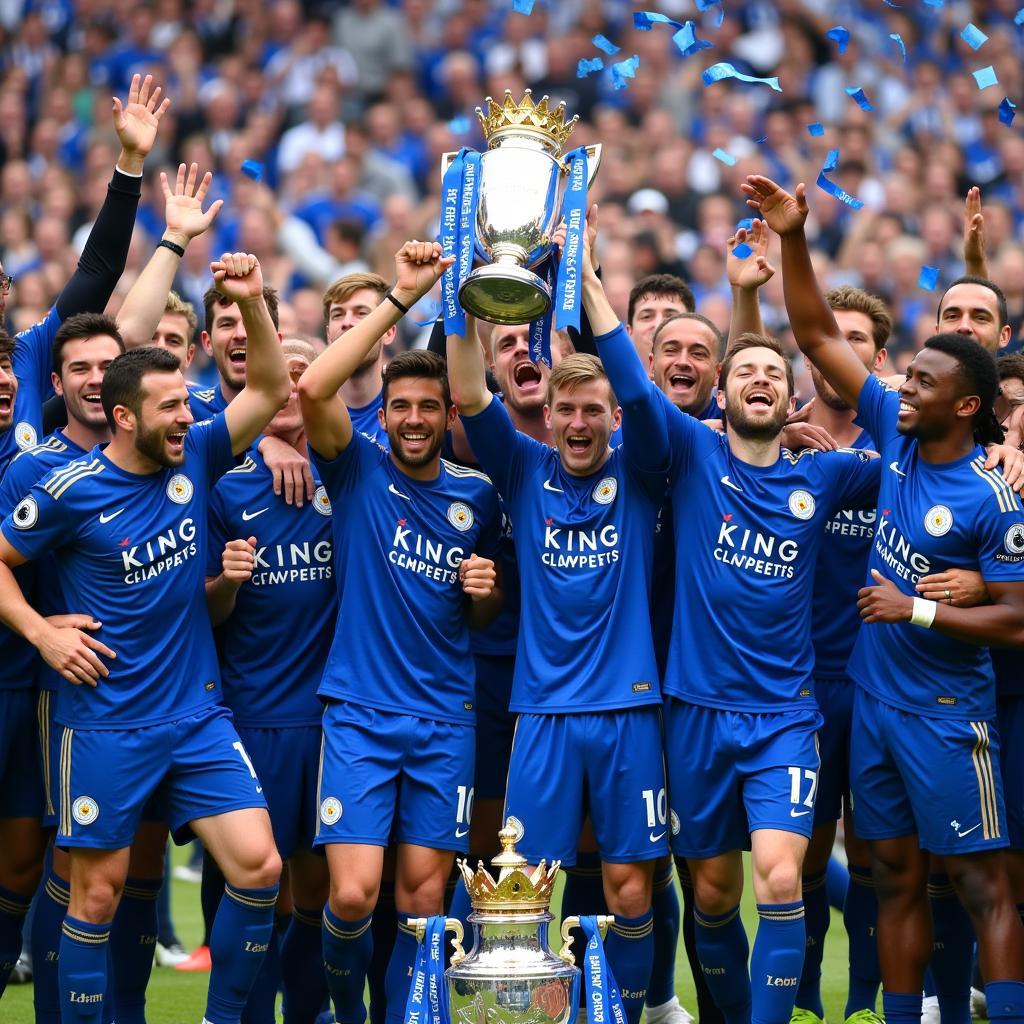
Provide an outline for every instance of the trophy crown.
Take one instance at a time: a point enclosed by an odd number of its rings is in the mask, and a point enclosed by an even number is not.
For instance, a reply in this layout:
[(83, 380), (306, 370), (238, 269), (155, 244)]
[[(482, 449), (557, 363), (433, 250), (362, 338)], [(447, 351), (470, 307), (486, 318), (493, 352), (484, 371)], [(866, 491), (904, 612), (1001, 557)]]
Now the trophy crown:
[(474, 910), (490, 914), (533, 914), (548, 911), (559, 864), (556, 860), (549, 867), (543, 859), (529, 876), (526, 872), (527, 863), (525, 857), (516, 851), (515, 844), (523, 836), (523, 827), (517, 819), (510, 817), (498, 834), (503, 851), (492, 859), (491, 866), (499, 870), (497, 881), (480, 860), (475, 873), (466, 860), (460, 859), (458, 863)]
[(487, 111), (479, 107), (475, 109), (481, 124), (485, 139), (489, 143), (495, 137), (510, 130), (523, 131), (540, 135), (555, 145), (559, 151), (568, 139), (579, 118), (578, 114), (565, 121), (565, 103), (561, 101), (553, 111), (549, 107), (549, 97), (545, 94), (538, 103), (534, 103), (531, 90), (526, 88), (522, 101), (518, 103), (513, 100), (511, 90), (506, 88), (503, 103), (497, 104), (492, 97), (486, 97)]

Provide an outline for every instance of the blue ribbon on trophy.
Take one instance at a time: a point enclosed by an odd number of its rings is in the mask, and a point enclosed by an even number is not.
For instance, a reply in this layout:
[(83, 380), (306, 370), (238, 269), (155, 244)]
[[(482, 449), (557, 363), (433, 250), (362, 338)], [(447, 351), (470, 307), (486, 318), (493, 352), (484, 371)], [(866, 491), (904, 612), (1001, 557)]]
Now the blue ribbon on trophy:
[(445, 916), (434, 916), (427, 919), (424, 935), (419, 945), (405, 1013), (405, 1024), (449, 1024), (450, 1019), (447, 983), (444, 974), (444, 944), (446, 921)]
[(458, 153), (445, 172), (442, 185), (442, 213), (439, 239), (445, 257), (454, 256), (456, 261), (442, 276), (442, 306), (446, 334), (464, 336), (466, 329), (465, 313), (458, 299), (459, 286), (472, 271), (476, 240), (475, 234), (480, 163), (480, 153), (465, 147)]
[[(581, 971), (583, 992), (585, 999), (588, 1024), (626, 1024), (626, 1016), (619, 989), (608, 963), (598, 924), (598, 918), (594, 916), (580, 916), (580, 927), (587, 939), (587, 944), (584, 956), (585, 962)], [(580, 975), (577, 974), (573, 1001), (574, 1009), (579, 1007)]]

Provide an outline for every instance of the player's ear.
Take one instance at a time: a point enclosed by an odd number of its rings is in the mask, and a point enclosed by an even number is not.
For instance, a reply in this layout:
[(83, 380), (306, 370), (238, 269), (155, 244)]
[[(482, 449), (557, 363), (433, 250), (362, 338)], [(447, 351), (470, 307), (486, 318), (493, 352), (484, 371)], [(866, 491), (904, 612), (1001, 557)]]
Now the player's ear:
[(543, 410), (545, 425), (548, 430), (552, 430), (551, 410), (549, 405), (545, 403)]
[(726, 407), (725, 392), (723, 388), (716, 388), (716, 399), (719, 409), (724, 411)]
[(51, 380), (54, 391), (59, 396), (63, 396), (63, 389), (61, 380), (58, 374), (51, 372)]
[(207, 355), (212, 357), (213, 354), (210, 336), (205, 330), (201, 332), (201, 343), (203, 348)]
[(379, 422), (382, 428), (386, 429), (386, 416), (383, 404), (378, 410), (378, 414), (377, 412)]
[(136, 418), (135, 414), (128, 406), (118, 404), (114, 406), (113, 413), (114, 423), (118, 429), (134, 432), (136, 425)]
[(616, 406), (612, 412), (611, 423), (611, 429), (613, 433), (620, 428), (622, 420), (622, 407)]
[(446, 414), (446, 430), (450, 430), (453, 426), (458, 415), (458, 411), (456, 406), (453, 404), (448, 407)]

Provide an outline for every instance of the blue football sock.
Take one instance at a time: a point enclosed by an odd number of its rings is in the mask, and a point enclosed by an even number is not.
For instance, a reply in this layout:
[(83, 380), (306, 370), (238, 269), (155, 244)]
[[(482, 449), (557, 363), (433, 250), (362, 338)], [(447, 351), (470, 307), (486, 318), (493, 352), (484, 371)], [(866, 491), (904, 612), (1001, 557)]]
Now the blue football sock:
[[(250, 991), (244, 1008), (241, 1015), (241, 1024), (275, 1024), (277, 995), (281, 984), (281, 966), (279, 941), (275, 927), (271, 932), (266, 955)], [(120, 1022), (120, 1012), (117, 1020)]]
[(922, 997), (920, 993), (902, 993), (883, 991), (882, 996), (882, 1011), (886, 1024), (920, 1024), (922, 1008)]
[(284, 997), (283, 1001), (285, 1024), (313, 1024), (328, 996), (328, 990), (323, 962), (322, 915), (319, 911), (294, 907), (291, 920), (281, 942), (280, 952)]
[(988, 1017), (994, 1024), (1020, 1024), (1024, 1019), (1024, 982), (1016, 981), (990, 981), (985, 987)]
[(113, 977), (113, 994), (116, 1007), (116, 1020), (121, 1024), (145, 1024), (146, 990), (152, 970), (158, 927), (158, 909), (157, 902), (162, 883), (158, 880), (127, 878), (111, 929), (110, 946), (112, 957), (117, 967)]
[(870, 869), (850, 866), (850, 879), (844, 911), (844, 922), (849, 940), (849, 981), (848, 998), (844, 1013), (845, 1018), (862, 1009), (875, 1009), (881, 978), (875, 934), (877, 923), (878, 904)]
[(660, 1006), (671, 1001), (675, 995), (675, 961), (680, 929), (680, 909), (678, 896), (674, 882), (673, 864), (670, 860), (664, 870), (656, 873), (653, 882), (652, 907), (654, 916), (653, 951), (651, 974), (647, 994), (647, 1006), (652, 1007)]
[(850, 878), (849, 869), (839, 862), (836, 857), (830, 857), (826, 867), (826, 888), (829, 906), (843, 913)]
[(960, 902), (949, 878), (943, 874), (929, 875), (928, 892), (934, 930), (934, 944), (930, 965), (935, 994), (938, 998), (942, 1024), (971, 1024), (970, 999), (974, 936), (970, 919)]
[(20, 957), (22, 949), (22, 937), (24, 922), (31, 903), (31, 897), (24, 897), (0, 886), (0, 996), (4, 992), (9, 978)]
[(36, 1024), (60, 1024), (60, 1010), (58, 968), (62, 926), (70, 899), (70, 884), (50, 869), (40, 890), (35, 909), (30, 934), (30, 948), (33, 964), (33, 993)]
[(362, 1024), (366, 1017), (363, 994), (367, 971), (373, 952), (372, 915), (353, 921), (344, 921), (332, 913), (329, 907), (325, 905), (322, 916), (322, 933), (323, 959), (327, 982), (339, 1024)]
[(715, 1002), (729, 1024), (750, 1024), (752, 1000), (750, 976), (748, 970), (749, 945), (740, 914), (739, 906), (722, 915), (704, 914), (698, 907), (694, 908), (695, 931), (697, 950), (702, 971)]
[(107, 990), (109, 942), (111, 923), (93, 924), (79, 920), (67, 915), (63, 922), (59, 953), (59, 988), (63, 1024), (97, 1024), (103, 1019)]
[(609, 927), (605, 941), (606, 955), (611, 972), (618, 984), (628, 1024), (638, 1024), (645, 1002), (651, 974), (654, 949), (653, 926), (653, 910), (649, 908), (644, 914), (634, 917), (615, 915), (615, 922)]
[(279, 890), (278, 886), (244, 889), (225, 884), (223, 897), (217, 910), (210, 936), (210, 949), (212, 964), (205, 1017), (209, 1024), (239, 1024), (242, 1011), (264, 960), (272, 935), (276, 902)]
[[(607, 914), (603, 887), (600, 857), (597, 852), (578, 852), (575, 866), (563, 868), (564, 881), (560, 917), (595, 915)], [(586, 943), (581, 930), (577, 929), (573, 932), (572, 951), (577, 964), (582, 964)]]
[(825, 938), (830, 922), (830, 910), (827, 885), (827, 872), (821, 872), (816, 875), (803, 875), (802, 886), (804, 901), (806, 937), (804, 961), (795, 1000), (796, 1006), (810, 1011), (820, 1018), (824, 1018), (824, 1009), (821, 997), (821, 969)]
[(805, 913), (803, 901), (779, 904), (757, 904), (759, 921), (751, 958), (752, 1024), (788, 1024), (793, 1010), (797, 984), (803, 965), (806, 941)]
[(693, 885), (688, 866), (684, 858), (674, 857), (683, 899), (683, 910), (681, 928), (687, 958), (695, 988), (697, 1007), (697, 1017), (701, 1024), (724, 1024), (724, 1016), (714, 1000), (700, 964), (697, 948), (694, 917), (694, 906), (695, 902)]
[(386, 979), (387, 971), (396, 938), (397, 920), (395, 909), (395, 881), (386, 879), (381, 882), (377, 903), (372, 916), (371, 932), (372, 936), (372, 953), (367, 972), (367, 984), (369, 991), (369, 1012), (371, 1024), (385, 1024), (387, 1004)]
[(386, 1016), (387, 1024), (404, 1024), (406, 1006), (418, 950), (418, 944), (415, 932), (406, 922), (409, 918), (417, 916), (396, 908), (397, 924), (397, 932), (385, 979), (387, 1005)]

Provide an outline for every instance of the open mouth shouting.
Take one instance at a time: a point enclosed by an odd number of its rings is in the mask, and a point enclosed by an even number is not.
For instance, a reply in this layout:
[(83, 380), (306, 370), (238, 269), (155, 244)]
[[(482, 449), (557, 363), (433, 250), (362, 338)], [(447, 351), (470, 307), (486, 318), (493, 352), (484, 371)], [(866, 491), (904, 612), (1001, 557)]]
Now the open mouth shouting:
[(228, 349), (228, 358), (230, 363), (235, 369), (244, 370), (246, 363), (246, 350), (245, 346), (236, 346)]
[(184, 449), (186, 430), (175, 432), (171, 432), (166, 435), (166, 441), (168, 449), (173, 456), (183, 455)]
[(672, 394), (682, 395), (687, 393), (695, 386), (697, 379), (694, 375), (686, 371), (679, 371), (671, 374), (668, 378), (669, 387)]
[(13, 417), (14, 403), (14, 391), (10, 388), (4, 388), (0, 390), (0, 420), (8, 420)]
[(513, 368), (512, 379), (518, 391), (524, 394), (534, 394), (540, 391), (543, 379), (539, 368), (532, 362), (525, 360)]
[(774, 397), (772, 393), (766, 389), (756, 388), (749, 391), (744, 399), (745, 406), (750, 409), (758, 409), (771, 410), (774, 405)]
[(593, 443), (593, 439), (589, 436), (578, 434), (566, 434), (566, 445), (570, 452), (576, 455), (584, 455), (592, 449)]

